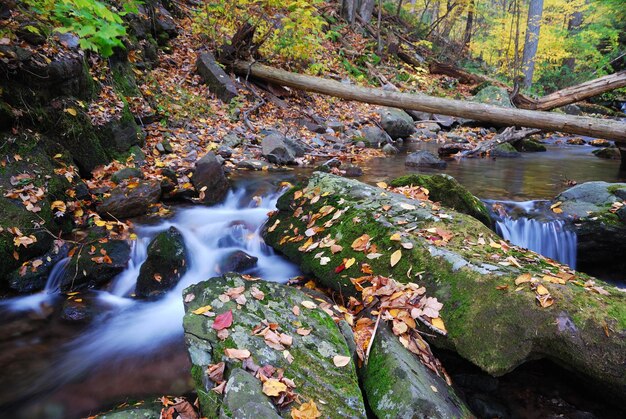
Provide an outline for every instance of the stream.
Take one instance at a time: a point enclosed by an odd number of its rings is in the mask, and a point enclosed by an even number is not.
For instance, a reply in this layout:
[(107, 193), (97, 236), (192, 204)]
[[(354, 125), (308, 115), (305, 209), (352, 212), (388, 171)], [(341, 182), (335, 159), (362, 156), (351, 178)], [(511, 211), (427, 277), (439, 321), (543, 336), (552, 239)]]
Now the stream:
[[(283, 173), (252, 173), (233, 177), (235, 187), (223, 204), (212, 207), (179, 207), (171, 218), (137, 226), (130, 265), (104, 290), (84, 292), (81, 296), (87, 301), (92, 320), (86, 323), (69, 323), (59, 317), (66, 298), (59, 294), (56, 281), (67, 264), (65, 260), (56, 265), (42, 293), (5, 300), (0, 305), (0, 411), (0, 415), (21, 418), (70, 418), (93, 413), (122, 400), (157, 394), (182, 394), (190, 391), (189, 363), (182, 340), (182, 290), (189, 285), (219, 274), (218, 265), (225, 255), (234, 250), (242, 250), (258, 259), (258, 264), (249, 273), (270, 281), (284, 282), (300, 274), (299, 269), (266, 246), (259, 234), (268, 212), (275, 208), (280, 181), (293, 181), (310, 173), (307, 168)], [(576, 238), (561, 221), (534, 217), (546, 205), (535, 201), (549, 199), (566, 188), (565, 180), (581, 182), (590, 180), (623, 181), (625, 174), (619, 171), (619, 161), (602, 160), (591, 154), (592, 146), (567, 146), (561, 137), (548, 140), (548, 153), (527, 153), (516, 159), (469, 159), (449, 162), (446, 170), (426, 170), (431, 173), (442, 172), (452, 175), (472, 192), (492, 204), (496, 201), (517, 211), (518, 218), (494, 216), (499, 234), (512, 241), (574, 266)], [(189, 268), (177, 286), (160, 299), (152, 302), (140, 301), (131, 297), (140, 267), (147, 255), (146, 249), (152, 237), (174, 225), (182, 234), (187, 248)], [(372, 160), (364, 165), (364, 175), (360, 180), (370, 183), (386, 180), (413, 171), (404, 167), (404, 153), (395, 156)], [(437, 144), (408, 144), (407, 150), (421, 149), (436, 150)]]

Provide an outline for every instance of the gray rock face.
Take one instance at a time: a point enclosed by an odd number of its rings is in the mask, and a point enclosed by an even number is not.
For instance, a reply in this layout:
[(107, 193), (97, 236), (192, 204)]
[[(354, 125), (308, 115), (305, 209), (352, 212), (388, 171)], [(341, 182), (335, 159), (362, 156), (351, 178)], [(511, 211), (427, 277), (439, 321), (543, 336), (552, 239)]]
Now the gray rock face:
[(158, 201), (161, 195), (161, 187), (160, 182), (153, 180), (147, 181), (139, 181), (136, 186), (131, 188), (127, 185), (120, 185), (112, 190), (110, 196), (106, 197), (103, 201), (97, 208), (98, 213), (107, 218), (113, 217), (123, 219), (143, 215), (147, 212), (150, 206)]
[(257, 170), (262, 170), (269, 167), (268, 163), (264, 161), (253, 159), (247, 159), (236, 162), (236, 166), (239, 168), (259, 171)]
[(194, 173), (192, 177), (192, 182), (195, 188), (200, 193), (200, 202), (207, 204), (214, 204), (222, 201), (226, 195), (230, 187), (229, 181), (226, 177), (222, 166), (213, 152), (209, 152), (196, 162)]
[[(333, 362), (335, 355), (349, 356), (349, 349), (340, 331), (331, 317), (319, 308), (307, 308), (301, 304), (305, 301), (312, 301), (311, 297), (298, 289), (280, 284), (261, 281), (249, 281), (239, 275), (230, 274), (193, 285), (184, 291), (186, 314), (183, 321), (186, 341), (192, 363), (192, 371), (203, 414), (207, 417), (216, 418), (229, 404), (246, 403), (239, 408), (242, 419), (255, 413), (245, 406), (251, 402), (255, 409), (259, 406), (264, 406), (264, 411), (269, 414), (271, 408), (261, 398), (256, 396), (258, 387), (236, 370), (245, 367), (240, 360), (227, 357), (227, 348), (246, 349), (250, 354), (249, 360), (259, 366), (270, 365), (284, 370), (284, 376), (296, 383), (295, 390), (302, 403), (313, 399), (323, 417), (364, 418), (366, 414), (354, 364), (350, 362), (345, 367), (336, 367)], [(285, 358), (284, 350), (271, 348), (262, 337), (250, 332), (264, 320), (278, 324), (276, 331), (291, 337), (293, 342), (285, 348), (294, 359), (291, 363)], [(224, 377), (232, 388), (243, 386), (244, 378), (249, 388), (256, 387), (247, 394), (236, 394), (221, 396), (210, 390), (216, 385), (208, 376), (207, 365), (225, 362)], [(222, 341), (212, 327), (215, 318), (192, 312), (208, 305), (212, 307), (211, 311), (219, 315), (231, 310), (233, 317), (232, 325), (227, 328), (228, 338)], [(239, 287), (243, 287), (242, 294), (246, 302), (240, 305), (232, 299), (224, 303), (220, 295)], [(290, 409), (299, 405), (295, 403), (281, 409), (271, 406), (281, 417), (290, 417)], [(298, 327), (310, 329), (310, 334), (303, 336), (296, 333)], [(299, 315), (294, 314), (294, 306), (299, 306)], [(262, 299), (255, 298), (258, 292), (264, 293)]]
[(476, 94), (472, 100), (476, 102), (493, 105), (509, 108), (514, 108), (510, 100), (508, 91), (503, 88), (495, 86), (487, 86), (481, 90)]
[(381, 419), (448, 418), (468, 418), (473, 417), (469, 410), (450, 387), (442, 379), (429, 369), (413, 354), (403, 347), (397, 337), (393, 335), (388, 326), (383, 322), (380, 326), (373, 343), (368, 364), (364, 366), (360, 372), (362, 377), (363, 387), (370, 407), (376, 416)]
[(400, 109), (390, 108), (384, 108), (379, 111), (381, 119), (381, 126), (392, 139), (407, 138), (416, 131), (413, 120), (407, 113)]
[(215, 93), (219, 99), (226, 103), (228, 103), (238, 95), (237, 89), (230, 78), (219, 65), (216, 61), (215, 57), (209, 52), (204, 52), (198, 56), (196, 64), (197, 70), (204, 82), (208, 85), (211, 92)]
[(383, 147), (382, 151), (387, 155), (394, 155), (399, 153), (397, 152), (399, 152), (397, 148), (390, 144), (385, 144)]
[(225, 147), (235, 148), (239, 146), (243, 141), (243, 139), (239, 137), (236, 133), (232, 132), (227, 134), (222, 138), (221, 146), (227, 146)]
[(447, 165), (447, 163), (428, 151), (422, 150), (408, 154), (405, 161), (405, 165), (411, 167), (424, 167), (445, 168)]
[(262, 154), (270, 163), (282, 165), (292, 164), (295, 162), (296, 152), (287, 144), (286, 137), (282, 134), (277, 132), (273, 132), (264, 137), (261, 143), (262, 149)]
[(258, 258), (250, 255), (245, 252), (240, 250), (236, 250), (226, 255), (219, 265), (220, 272), (224, 273), (229, 272), (237, 272), (242, 273), (246, 271), (254, 268), (257, 264)]
[(385, 131), (380, 128), (376, 126), (367, 126), (360, 128), (364, 139), (367, 145), (377, 148), (391, 140), (389, 136)]
[(135, 292), (138, 297), (154, 297), (163, 294), (176, 285), (187, 270), (187, 263), (185, 257), (186, 250), (183, 237), (179, 231), (174, 227), (170, 227), (168, 230), (160, 233), (151, 241), (147, 251), (148, 255), (146, 260), (141, 266), (138, 278)]
[(120, 183), (124, 180), (132, 178), (138, 178), (143, 179), (143, 175), (142, 171), (136, 168), (126, 167), (121, 169), (114, 173), (111, 177), (111, 181), (115, 183)]
[(271, 401), (262, 391), (262, 385), (260, 381), (249, 373), (239, 368), (235, 368), (231, 373), (225, 388), (223, 402), (220, 412), (220, 419), (225, 419), (229, 418), (238, 419), (281, 419)]

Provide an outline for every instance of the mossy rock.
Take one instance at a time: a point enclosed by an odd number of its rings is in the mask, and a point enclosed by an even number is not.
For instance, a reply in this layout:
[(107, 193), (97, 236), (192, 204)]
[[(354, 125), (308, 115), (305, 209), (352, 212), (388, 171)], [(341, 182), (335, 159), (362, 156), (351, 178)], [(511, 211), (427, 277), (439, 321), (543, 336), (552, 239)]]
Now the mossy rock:
[(398, 338), (394, 335), (386, 324), (382, 323), (379, 328), (373, 342), (368, 362), (361, 370), (362, 384), (369, 405), (378, 419), (423, 419), (446, 418), (453, 419), (474, 417), (453, 390), (444, 380), (429, 369), (413, 354), (403, 347)]
[(130, 403), (122, 407), (119, 407), (105, 413), (96, 415), (95, 418), (102, 419), (155, 419), (161, 417), (161, 412), (164, 406), (158, 401), (138, 401), (140, 402)]
[(520, 156), (520, 153), (509, 143), (502, 143), (497, 145), (491, 150), (489, 154), (491, 157), (502, 158), (515, 158)]
[(515, 149), (520, 152), (544, 152), (548, 149), (542, 144), (536, 141), (532, 140), (520, 140), (515, 143), (514, 146)]
[[(218, 417), (222, 404), (222, 397), (210, 389), (215, 385), (208, 377), (206, 370), (208, 365), (224, 361), (226, 365), (225, 379), (229, 379), (234, 370), (242, 367), (242, 362), (225, 356), (225, 349), (230, 348), (247, 349), (251, 354), (251, 358), (258, 366), (269, 365), (284, 369), (284, 376), (294, 381), (296, 385), (295, 391), (300, 397), (301, 403), (314, 400), (323, 417), (336, 417), (359, 418), (365, 417), (365, 409), (358, 383), (355, 366), (352, 362), (341, 368), (334, 366), (333, 357), (337, 355), (349, 356), (349, 349), (341, 332), (331, 317), (319, 308), (308, 309), (301, 305), (302, 301), (311, 301), (311, 297), (295, 288), (275, 283), (247, 280), (236, 274), (227, 274), (192, 286), (184, 290), (186, 314), (184, 318), (185, 337), (192, 363), (192, 373), (203, 413), (206, 417)], [(288, 349), (294, 361), (289, 364), (282, 351), (270, 348), (261, 336), (255, 336), (250, 332), (264, 320), (278, 324), (281, 332), (293, 337), (293, 344)], [(228, 338), (222, 341), (212, 327), (213, 319), (202, 314), (193, 314), (197, 309), (209, 305), (217, 315), (232, 310), (234, 323), (228, 329)], [(241, 286), (245, 287), (246, 303), (238, 306), (234, 301), (222, 302), (219, 297), (230, 289)], [(293, 404), (275, 411), (283, 417), (288, 417)], [(265, 294), (260, 301), (251, 295), (253, 286)], [(308, 336), (302, 336), (295, 332), (300, 327), (312, 330)], [(300, 315), (294, 314), (293, 306), (300, 306)]]
[(504, 88), (492, 85), (489, 85), (478, 91), (472, 99), (472, 101), (487, 104), (494, 105), (507, 108), (514, 108), (510, 100), (508, 91)]
[(429, 192), (429, 198), (433, 201), (439, 202), (446, 207), (452, 208), (459, 212), (469, 215), (477, 219), (490, 228), (492, 222), (487, 207), (483, 202), (472, 194), (454, 178), (446, 174), (422, 175), (424, 174), (410, 174), (395, 179), (390, 182), (390, 186), (395, 187), (408, 186), (412, 185), (425, 187)]
[[(508, 250), (498, 245), (501, 239), (476, 219), (449, 209), (438, 210), (428, 201), (415, 200), (352, 180), (315, 172), (306, 185), (295, 187), (280, 198), (277, 205), (279, 210), (271, 215), (263, 234), (266, 242), (300, 266), (304, 273), (313, 275), (319, 282), (348, 296), (358, 294), (349, 278), (361, 276), (360, 265), (367, 262), (375, 274), (391, 277), (402, 282), (413, 281), (425, 287), (428, 294), (444, 304), (440, 313), (447, 329), (447, 336), (430, 338), (435, 345), (454, 350), (490, 374), (499, 375), (506, 373), (528, 360), (546, 358), (590, 378), (616, 397), (626, 399), (626, 376), (622, 367), (626, 362), (626, 295), (612, 286), (576, 271), (574, 280), (561, 285), (542, 279), (546, 274), (555, 275), (568, 270), (531, 251), (513, 246)], [(304, 252), (299, 249), (304, 243), (293, 230), (301, 232), (314, 227), (323, 227), (324, 231), (310, 237), (313, 242), (328, 235), (344, 248), (334, 255), (327, 248)], [(516, 279), (525, 272), (538, 279), (549, 291), (555, 302), (545, 309), (537, 304), (535, 293), (527, 282), (517, 291)], [(365, 232), (383, 256), (371, 259), (351, 248), (351, 244)], [(311, 225), (305, 218), (293, 216), (299, 207), (307, 214), (317, 214), (323, 206), (333, 206), (335, 210)], [(451, 239), (444, 245), (438, 245), (429, 238), (436, 228), (452, 233)], [(607, 294), (601, 295), (584, 288), (582, 284), (593, 279)], [(412, 243), (412, 249), (404, 248), (390, 237), (397, 232), (403, 234), (402, 243)], [(389, 256), (398, 249), (403, 256), (392, 268)], [(349, 269), (336, 269), (345, 259), (357, 260)], [(330, 257), (330, 262), (321, 266), (319, 257)], [(336, 221), (331, 220), (336, 211), (344, 211)], [(506, 260), (512, 257), (519, 266)], [(481, 237), (487, 245), (478, 244)]]

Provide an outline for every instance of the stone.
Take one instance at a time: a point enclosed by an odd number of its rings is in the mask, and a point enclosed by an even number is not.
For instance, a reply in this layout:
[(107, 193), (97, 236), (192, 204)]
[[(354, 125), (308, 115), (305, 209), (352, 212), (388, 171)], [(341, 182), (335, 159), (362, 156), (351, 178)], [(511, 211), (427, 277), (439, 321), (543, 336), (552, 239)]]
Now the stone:
[(275, 131), (264, 137), (261, 142), (262, 154), (270, 163), (281, 165), (294, 164), (296, 155), (295, 151), (286, 142), (286, 137), (282, 134)]
[(326, 126), (331, 129), (335, 132), (344, 132), (345, 128), (345, 126), (343, 122), (337, 120), (331, 119), (327, 121), (326, 122)]
[[(623, 366), (626, 361), (626, 294), (608, 283), (580, 272), (575, 272), (575, 280), (561, 284), (544, 279), (546, 266), (550, 266), (551, 275), (567, 270), (547, 264), (544, 257), (525, 249), (515, 248), (515, 259), (519, 265), (497, 263), (511, 256), (510, 250), (490, 246), (491, 241), (497, 244), (501, 239), (491, 230), (474, 218), (445, 207), (434, 212), (431, 202), (416, 200), (350, 179), (316, 171), (309, 179), (284, 194), (277, 202), (277, 210), (269, 216), (266, 226), (279, 226), (271, 231), (267, 227), (262, 234), (266, 243), (298, 265), (304, 274), (314, 277), (321, 285), (339, 292), (346, 298), (360, 294), (349, 277), (358, 274), (358, 267), (353, 274), (335, 270), (337, 263), (345, 258), (355, 258), (354, 267), (366, 262), (377, 276), (392, 277), (401, 282), (414, 281), (425, 288), (425, 295), (436, 298), (443, 305), (439, 313), (447, 331), (446, 336), (437, 335), (425, 337), (434, 346), (455, 351), (490, 375), (499, 376), (528, 361), (545, 358), (576, 372), (605, 393), (620, 400), (625, 400), (626, 377), (623, 373)], [(330, 256), (335, 263), (321, 265), (315, 257), (319, 251), (305, 252), (298, 250), (303, 244), (284, 241), (283, 237), (324, 224), (325, 231), (314, 241), (330, 235), (343, 250)], [(527, 284), (517, 291), (515, 281), (523, 272), (539, 279), (554, 300), (551, 307), (540, 307), (536, 292)], [(313, 215), (329, 204), (342, 213), (342, 217), (333, 223), (326, 224), (331, 215), (313, 224), (294, 216), (294, 208), (304, 206)], [(372, 245), (383, 250), (380, 258), (366, 258), (365, 252), (354, 252), (350, 245), (364, 234), (368, 234)], [(445, 245), (435, 243), (424, 229), (442, 229), (453, 235)], [(584, 289), (580, 285), (592, 280), (606, 295)], [(389, 238), (397, 232), (403, 233), (402, 242), (412, 244), (410, 249)], [(390, 255), (399, 250), (402, 256), (393, 267), (390, 263)], [(406, 272), (422, 272), (421, 279), (407, 278)], [(313, 191), (320, 199), (312, 203), (309, 197)], [(612, 332), (607, 336), (603, 325), (607, 325)], [(572, 327), (559, 327), (566, 320)], [(609, 192), (623, 188), (614, 185)], [(480, 236), (487, 245), (478, 244)], [(359, 219), (358, 224), (346, 222)]]
[(452, 388), (440, 377), (428, 368), (413, 354), (406, 349), (392, 332), (385, 322), (381, 322), (374, 338), (368, 362), (359, 371), (363, 385), (364, 392), (370, 407), (377, 418), (401, 419), (425, 418), (472, 418), (472, 414)]
[(196, 64), (197, 70), (203, 81), (205, 83), (209, 86), (210, 91), (214, 93), (223, 103), (230, 103), (238, 94), (236, 87), (228, 75), (224, 71), (210, 52), (204, 52), (199, 55)]
[(232, 148), (222, 145), (220, 146), (219, 146), (217, 150), (217, 154), (223, 158), (229, 158), (232, 156), (233, 152)]
[[(332, 361), (335, 355), (349, 356), (349, 349), (341, 332), (331, 317), (319, 308), (307, 308), (302, 305), (302, 301), (313, 301), (310, 296), (293, 287), (265, 281), (250, 281), (237, 274), (228, 274), (221, 277), (213, 278), (189, 287), (183, 292), (186, 312), (183, 322), (186, 343), (192, 364), (191, 374), (194, 380), (203, 415), (212, 418), (219, 417), (220, 412), (229, 401), (227, 393), (224, 397), (210, 390), (216, 385), (207, 374), (208, 365), (225, 362), (225, 379), (229, 382), (235, 370), (243, 367), (241, 361), (226, 356), (226, 348), (247, 349), (250, 353), (249, 361), (259, 366), (271, 365), (275, 368), (283, 369), (285, 377), (294, 381), (297, 386), (296, 390), (301, 403), (314, 399), (322, 417), (366, 418), (365, 408), (358, 382), (355, 365), (352, 361), (343, 367), (336, 367)], [(278, 324), (278, 332), (292, 337), (292, 342), (287, 349), (293, 358), (291, 363), (286, 359), (282, 350), (270, 348), (262, 337), (250, 332), (263, 321)], [(193, 312), (209, 304), (217, 315), (233, 310), (233, 323), (228, 329), (228, 340), (220, 340), (212, 326), (215, 319)], [(232, 299), (226, 302), (220, 296), (232, 289), (242, 286), (246, 304), (239, 304)], [(284, 407), (276, 412), (283, 417), (290, 417), (290, 410), (300, 404), (294, 403)], [(306, 327), (312, 331), (306, 337), (295, 332), (298, 327)], [(263, 299), (259, 300), (253, 296), (253, 287), (263, 293)], [(251, 412), (243, 406), (242, 417), (250, 417)], [(293, 311), (294, 306), (300, 306), (300, 315), (296, 316)]]
[(41, 256), (23, 263), (21, 268), (14, 271), (8, 278), (9, 287), (19, 293), (30, 293), (43, 290), (47, 282), (50, 273), (56, 264), (66, 257), (69, 249), (68, 245), (64, 244), (59, 246), (53, 246), (52, 249)]
[(589, 141), (589, 143), (591, 146), (598, 147), (609, 147), (612, 145), (611, 144), (608, 140), (602, 139), (596, 139)]
[(351, 164), (341, 168), (345, 171), (345, 176), (348, 177), (359, 177), (363, 175), (363, 171), (359, 166)]
[(282, 418), (278, 414), (272, 402), (262, 391), (262, 383), (250, 373), (239, 368), (235, 368), (231, 372), (224, 391), (224, 397), (222, 405), (220, 409), (220, 419), (225, 419), (229, 418), (238, 419), (278, 419)]
[(230, 187), (229, 181), (226, 177), (222, 166), (213, 152), (209, 152), (196, 162), (194, 172), (191, 180), (196, 190), (200, 194), (199, 201), (204, 204), (212, 205), (221, 202), (227, 194)]
[(169, 154), (173, 152), (173, 149), (169, 140), (165, 139), (155, 145), (157, 149), (161, 154)]
[(292, 150), (296, 157), (301, 157), (305, 156), (306, 152), (306, 148), (304, 143), (301, 141), (293, 138), (285, 137), (284, 140), (285, 144)]
[(100, 419), (151, 419), (160, 418), (162, 415), (163, 405), (158, 401), (142, 401), (137, 403), (133, 403), (132, 405), (113, 409), (113, 410), (96, 415)]
[(481, 90), (474, 96), (472, 100), (476, 102), (498, 106), (508, 108), (513, 108), (513, 105), (510, 100), (508, 91), (504, 88), (496, 86), (491, 85), (486, 87)]
[(522, 152), (543, 152), (547, 151), (546, 146), (537, 141), (526, 139), (524, 139), (519, 141), (515, 142), (514, 147), (517, 151)]
[(597, 149), (592, 151), (593, 154), (597, 157), (605, 159), (617, 160), (621, 160), (621, 155), (620, 150), (616, 147), (606, 147), (608, 148)]
[(583, 113), (579, 106), (578, 106), (574, 104), (569, 104), (559, 108), (557, 108), (565, 113), (565, 114), (577, 116), (581, 116)]
[(258, 258), (250, 255), (243, 251), (239, 250), (235, 250), (225, 255), (219, 265), (219, 272), (223, 273), (230, 272), (234, 272), (243, 273), (250, 270), (255, 268), (257, 265)]
[(259, 160), (253, 159), (245, 159), (237, 162), (236, 165), (238, 168), (252, 170), (268, 170), (269, 166), (267, 162)]
[(399, 153), (398, 149), (394, 146), (390, 144), (385, 144), (382, 149), (383, 153), (384, 153), (387, 155), (395, 155)]
[(147, 258), (141, 266), (136, 285), (135, 294), (139, 297), (155, 297), (163, 294), (177, 285), (180, 279), (187, 272), (186, 249), (183, 237), (179, 230), (174, 227), (170, 227), (169, 229), (158, 234), (150, 243), (147, 250)]
[(88, 306), (85, 301), (76, 301), (76, 298), (72, 299), (66, 299), (63, 304), (61, 311), (61, 319), (67, 322), (76, 323), (87, 323), (91, 321), (94, 316), (94, 312), (93, 307)]
[(407, 113), (400, 109), (392, 108), (383, 108), (378, 111), (381, 119), (381, 125), (383, 130), (393, 139), (410, 137), (416, 130), (413, 120)]
[[(63, 293), (85, 288), (92, 288), (107, 283), (124, 270), (125, 270), (130, 259), (130, 246), (128, 242), (124, 240), (109, 240), (103, 243), (97, 242), (83, 247), (78, 251), (75, 252), (68, 263), (60, 281), (60, 288)], [(95, 248), (92, 252), (91, 247)]]
[(433, 114), (433, 118), (442, 128), (449, 129), (459, 124), (459, 120), (456, 118), (452, 116), (447, 115)]
[(488, 227), (492, 227), (492, 222), (487, 208), (485, 204), (462, 185), (454, 178), (446, 174), (435, 174), (431, 175), (411, 174), (394, 179), (389, 183), (391, 187), (412, 186), (421, 186), (425, 188), (429, 191), (429, 199), (436, 202), (440, 202), (443, 206), (455, 209), (457, 211), (474, 217)]
[(111, 218), (124, 219), (138, 216), (146, 214), (151, 206), (159, 201), (161, 194), (161, 189), (160, 182), (153, 180), (142, 180), (132, 183), (120, 184), (112, 190), (109, 196), (104, 198), (102, 202), (96, 209), (99, 214), (106, 218)]
[(136, 168), (129, 167), (125, 167), (117, 171), (111, 175), (111, 181), (118, 184), (125, 180), (133, 178), (142, 179), (144, 178), (142, 171)]
[(416, 125), (418, 129), (423, 129), (427, 131), (436, 133), (440, 131), (441, 131), (441, 127), (438, 123), (426, 121), (427, 122), (420, 122)]
[(583, 139), (579, 137), (574, 137), (576, 138), (571, 138), (567, 140), (567, 144), (574, 145), (585, 145), (586, 143), (587, 142)]
[(447, 163), (428, 151), (421, 150), (409, 154), (406, 158), (405, 163), (406, 166), (415, 167), (424, 167), (445, 168), (447, 165)]
[(386, 143), (391, 141), (391, 137), (382, 129), (376, 126), (366, 126), (361, 128), (362, 136), (363, 139), (366, 144), (371, 147), (377, 148)]
[(236, 133), (232, 132), (227, 134), (222, 138), (221, 145), (226, 147), (235, 148), (242, 144), (243, 140), (243, 139), (239, 137)]
[(509, 143), (502, 143), (495, 146), (489, 153), (490, 157), (501, 158), (513, 158), (520, 157), (520, 153)]

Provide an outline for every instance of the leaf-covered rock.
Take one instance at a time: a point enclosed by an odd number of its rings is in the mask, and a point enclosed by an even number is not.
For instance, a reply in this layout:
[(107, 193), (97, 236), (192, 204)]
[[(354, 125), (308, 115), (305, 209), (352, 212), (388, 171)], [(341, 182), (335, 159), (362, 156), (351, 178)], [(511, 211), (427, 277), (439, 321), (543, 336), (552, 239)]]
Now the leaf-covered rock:
[[(225, 405), (222, 395), (212, 390), (222, 380), (211, 380), (207, 367), (225, 362), (224, 380), (228, 381), (237, 368), (243, 368), (249, 371), (255, 367), (271, 366), (282, 369), (285, 378), (292, 380), (295, 386), (292, 391), (298, 395), (301, 404), (313, 399), (323, 417), (365, 417), (365, 411), (354, 364), (338, 367), (333, 364), (333, 356), (349, 356), (349, 349), (340, 331), (330, 316), (317, 307), (311, 297), (295, 288), (268, 282), (248, 280), (239, 275), (228, 274), (189, 287), (184, 292), (186, 314), (184, 318), (185, 337), (193, 366), (192, 373), (203, 412), (208, 417), (217, 417)], [(277, 324), (273, 331), (284, 335), (282, 340), (284, 348), (269, 346), (267, 337), (252, 332), (265, 321), (269, 324)], [(234, 323), (228, 328), (218, 331), (212, 327), (215, 317), (232, 309)], [(282, 407), (275, 407), (277, 413), (284, 417), (289, 415), (290, 409), (298, 407), (300, 403), (292, 403)], [(305, 328), (311, 331), (306, 337), (297, 333), (298, 328)], [(278, 385), (274, 390), (266, 389), (266, 394), (283, 387)]]

